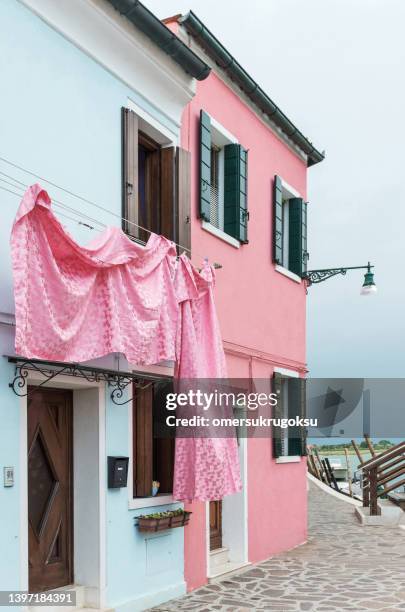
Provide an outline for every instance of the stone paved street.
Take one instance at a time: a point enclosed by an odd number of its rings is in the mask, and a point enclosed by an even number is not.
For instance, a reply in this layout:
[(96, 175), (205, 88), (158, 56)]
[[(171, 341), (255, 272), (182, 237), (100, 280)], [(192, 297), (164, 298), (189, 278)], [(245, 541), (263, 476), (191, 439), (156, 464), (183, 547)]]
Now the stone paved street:
[(221, 583), (207, 585), (183, 597), (154, 608), (155, 611), (206, 611), (251, 612), (255, 610), (266, 610), (274, 612), (316, 611), (320, 612), (378, 610), (384, 611), (405, 610), (405, 531), (399, 528), (379, 527), (361, 527), (354, 515), (354, 510), (352, 505), (333, 497), (311, 484), (309, 496), (310, 522), (308, 543), (293, 550), (279, 555)]

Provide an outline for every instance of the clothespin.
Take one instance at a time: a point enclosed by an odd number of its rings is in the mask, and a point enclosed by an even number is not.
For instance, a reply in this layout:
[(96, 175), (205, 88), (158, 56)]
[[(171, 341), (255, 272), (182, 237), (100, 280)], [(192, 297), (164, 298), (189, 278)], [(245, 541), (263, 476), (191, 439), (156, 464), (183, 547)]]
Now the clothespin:
[[(220, 264), (216, 262), (215, 261), (212, 265), (213, 268), (216, 269), (221, 269), (223, 266)], [(204, 259), (204, 263), (205, 265), (209, 265), (209, 262), (208, 257), (205, 257)], [(201, 272), (202, 270), (202, 268), (199, 268), (198, 271)]]

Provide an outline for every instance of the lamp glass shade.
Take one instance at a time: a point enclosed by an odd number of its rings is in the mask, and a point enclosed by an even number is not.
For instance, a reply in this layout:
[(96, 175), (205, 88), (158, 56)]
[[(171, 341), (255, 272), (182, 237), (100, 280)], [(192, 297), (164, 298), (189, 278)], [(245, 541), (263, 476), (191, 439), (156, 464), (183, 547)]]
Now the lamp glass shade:
[(360, 294), (363, 295), (371, 295), (376, 293), (377, 292), (377, 288), (374, 282), (374, 276), (372, 272), (371, 273), (370, 268), (369, 268), (367, 273), (366, 273), (364, 277), (364, 281)]
[(363, 285), (361, 289), (360, 294), (365, 296), (368, 295), (372, 295), (376, 293), (377, 293), (377, 288), (375, 284), (371, 285)]

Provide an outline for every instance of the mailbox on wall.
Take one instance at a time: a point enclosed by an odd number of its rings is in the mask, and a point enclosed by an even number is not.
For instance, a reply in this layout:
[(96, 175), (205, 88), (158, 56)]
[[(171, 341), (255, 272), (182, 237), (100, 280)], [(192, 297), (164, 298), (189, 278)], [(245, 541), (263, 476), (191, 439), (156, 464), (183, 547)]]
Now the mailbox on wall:
[(127, 486), (128, 464), (128, 457), (108, 456), (108, 488), (119, 488)]

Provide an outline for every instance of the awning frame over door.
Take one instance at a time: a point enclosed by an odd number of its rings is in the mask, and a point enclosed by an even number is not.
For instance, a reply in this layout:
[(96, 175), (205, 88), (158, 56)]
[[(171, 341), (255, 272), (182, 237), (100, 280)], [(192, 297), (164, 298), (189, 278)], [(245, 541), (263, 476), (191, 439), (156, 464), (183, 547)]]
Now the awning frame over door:
[[(27, 381), (30, 371), (38, 373), (42, 375), (44, 379), (38, 386), (44, 386), (59, 375), (70, 376), (76, 378), (82, 378), (92, 383), (105, 382), (111, 388), (111, 392), (110, 396), (113, 403), (117, 405), (124, 405), (132, 401), (132, 393), (130, 399), (121, 401), (127, 388), (132, 383), (138, 386), (142, 386), (156, 380), (156, 375), (150, 375), (143, 373), (105, 369), (76, 363), (67, 363), (52, 361), (46, 361), (38, 359), (27, 359), (22, 357), (12, 356), (5, 356), (9, 363), (15, 363), (15, 375), (13, 381), (9, 383), (9, 387), (13, 390), (16, 395), (20, 397), (25, 397), (29, 396)], [(172, 377), (159, 375), (159, 378), (165, 378), (169, 379)]]

